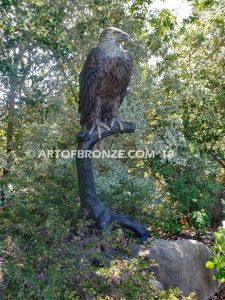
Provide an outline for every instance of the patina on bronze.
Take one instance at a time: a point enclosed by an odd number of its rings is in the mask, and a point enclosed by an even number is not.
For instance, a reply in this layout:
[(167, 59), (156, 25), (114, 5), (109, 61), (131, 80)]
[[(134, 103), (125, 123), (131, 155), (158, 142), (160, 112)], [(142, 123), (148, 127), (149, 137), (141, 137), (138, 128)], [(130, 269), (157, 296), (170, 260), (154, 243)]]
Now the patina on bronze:
[[(84, 131), (79, 132), (77, 136), (78, 144), (78, 150), (92, 150), (96, 143), (106, 137), (112, 135), (119, 133), (130, 133), (135, 131), (135, 124), (127, 122), (121, 121), (119, 117), (119, 108), (126, 94), (128, 85), (130, 81), (132, 69), (132, 58), (129, 52), (122, 47), (123, 42), (128, 42), (130, 38), (128, 34), (118, 28), (108, 27), (102, 31), (98, 45), (90, 50), (79, 77), (79, 83), (80, 87), (79, 96), (79, 111), (81, 115), (80, 123), (83, 127)], [(147, 239), (150, 235), (146, 229), (133, 219), (119, 214), (107, 208), (98, 198), (92, 171), (92, 162), (90, 157), (76, 157), (77, 168), (81, 207), (88, 212), (87, 216), (95, 221), (99, 228), (103, 230), (111, 223), (115, 221), (121, 226), (131, 229), (143, 241)]]
[[(79, 158), (78, 155), (76, 159), (80, 199), (81, 206), (87, 213), (87, 217), (95, 221), (97, 226), (101, 230), (105, 230), (110, 223), (115, 222), (121, 226), (127, 228), (131, 230), (139, 237), (141, 242), (143, 242), (150, 237), (149, 232), (140, 224), (136, 221), (129, 217), (119, 214), (114, 211), (107, 208), (103, 202), (99, 199), (96, 191), (96, 187), (93, 175), (92, 168), (92, 161), (90, 157), (84, 157)], [(92, 150), (95, 145), (99, 140), (97, 132), (93, 132), (90, 136), (87, 131), (82, 131), (77, 134), (78, 149), (83, 151), (88, 150)], [(123, 126), (123, 130), (121, 130), (119, 124), (115, 123), (110, 132), (106, 128), (102, 130), (102, 139), (114, 134), (121, 133), (131, 133), (135, 131), (135, 124), (133, 123), (121, 121)], [(110, 121), (105, 124), (109, 125)]]

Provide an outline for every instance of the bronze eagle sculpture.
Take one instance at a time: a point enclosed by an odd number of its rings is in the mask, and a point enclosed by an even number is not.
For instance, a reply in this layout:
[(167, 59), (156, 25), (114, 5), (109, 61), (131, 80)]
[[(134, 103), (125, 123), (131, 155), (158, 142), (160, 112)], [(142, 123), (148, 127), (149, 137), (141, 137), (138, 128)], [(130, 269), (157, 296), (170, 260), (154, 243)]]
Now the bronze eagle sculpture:
[[(129, 42), (129, 35), (118, 28), (108, 27), (101, 34), (97, 47), (91, 49), (87, 57), (79, 77), (79, 84), (80, 88), (79, 95), (79, 108), (78, 110), (81, 115), (80, 124), (88, 131), (90, 136), (97, 129), (98, 138), (101, 139), (101, 127), (102, 127), (110, 131), (116, 121), (122, 131), (123, 127), (118, 115), (119, 108), (125, 96), (130, 81), (132, 68), (132, 58), (129, 52), (122, 47), (122, 42)], [(104, 123), (110, 121), (110, 127)]]

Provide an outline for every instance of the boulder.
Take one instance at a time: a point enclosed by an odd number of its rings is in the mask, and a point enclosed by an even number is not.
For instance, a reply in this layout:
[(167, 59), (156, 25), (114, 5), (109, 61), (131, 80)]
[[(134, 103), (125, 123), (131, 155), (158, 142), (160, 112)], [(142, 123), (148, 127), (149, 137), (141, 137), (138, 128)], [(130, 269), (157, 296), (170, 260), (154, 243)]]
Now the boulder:
[(156, 280), (151, 280), (151, 284), (154, 288), (159, 290), (164, 291), (164, 288), (162, 284)]
[(139, 255), (143, 256), (150, 259), (154, 259), (158, 265), (158, 267), (153, 267), (152, 271), (154, 272), (156, 280), (160, 282), (165, 289), (172, 288), (179, 288), (185, 296), (189, 296), (194, 291), (197, 300), (205, 300), (214, 294), (219, 287), (219, 283), (213, 280), (213, 270), (205, 268), (205, 265), (211, 253), (208, 247), (198, 241), (192, 240), (167, 240), (155, 239), (147, 250), (139, 250)]

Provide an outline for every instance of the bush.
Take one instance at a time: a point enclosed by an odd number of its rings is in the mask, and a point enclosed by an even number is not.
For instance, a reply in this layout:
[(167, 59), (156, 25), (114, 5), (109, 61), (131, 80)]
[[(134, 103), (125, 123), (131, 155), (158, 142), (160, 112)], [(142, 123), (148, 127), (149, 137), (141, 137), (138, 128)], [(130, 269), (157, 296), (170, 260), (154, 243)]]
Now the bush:
[[(108, 232), (103, 234), (93, 229), (92, 223), (81, 220), (78, 209), (76, 216), (76, 228), (68, 235), (72, 220), (62, 212), (59, 216), (60, 205), (46, 204), (36, 201), (14, 203), (14, 210), (6, 209), (1, 211), (1, 218), (7, 222), (1, 225), (2, 239), (0, 243), (3, 262), (3, 280), (0, 284), (0, 294), (3, 299), (47, 299), (61, 300), (78, 299), (147, 299), (192, 299), (184, 298), (178, 290), (158, 291), (152, 285), (153, 274), (148, 270), (154, 263), (150, 260), (145, 260), (140, 257), (132, 256), (132, 247), (134, 240), (130, 238), (128, 234), (115, 226)], [(48, 213), (44, 213), (47, 207)]]
[(215, 268), (216, 270), (214, 277), (215, 280), (221, 280), (221, 282), (225, 282), (225, 228), (219, 228), (217, 232), (214, 233), (215, 241), (214, 245), (212, 248), (214, 255), (210, 257), (210, 260), (206, 263), (206, 267), (209, 268)]

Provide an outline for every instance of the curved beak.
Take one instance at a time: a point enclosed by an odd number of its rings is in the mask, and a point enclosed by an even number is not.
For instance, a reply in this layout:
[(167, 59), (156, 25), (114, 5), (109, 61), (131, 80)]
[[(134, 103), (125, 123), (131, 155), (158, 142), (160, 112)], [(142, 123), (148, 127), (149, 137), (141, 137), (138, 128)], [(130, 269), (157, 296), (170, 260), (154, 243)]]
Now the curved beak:
[(130, 41), (130, 37), (127, 33), (123, 32), (122, 31), (120, 35), (121, 41), (128, 42)]

